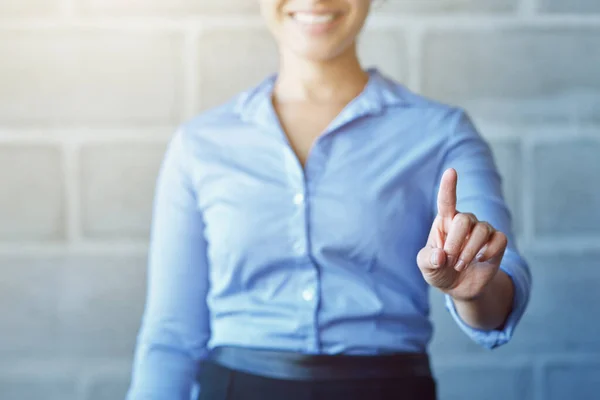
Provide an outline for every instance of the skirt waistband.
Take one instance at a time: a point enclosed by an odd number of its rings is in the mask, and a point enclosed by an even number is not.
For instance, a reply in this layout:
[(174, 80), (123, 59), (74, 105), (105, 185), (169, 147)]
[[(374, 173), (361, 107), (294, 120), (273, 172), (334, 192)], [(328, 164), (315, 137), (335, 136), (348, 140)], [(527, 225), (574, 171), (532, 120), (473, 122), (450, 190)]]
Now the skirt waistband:
[(426, 353), (394, 353), (379, 355), (342, 355), (308, 354), (292, 352), (226, 346), (216, 348), (210, 351), (207, 360), (230, 369), (270, 378), (294, 380), (311, 380), (376, 379), (431, 376), (429, 358)]

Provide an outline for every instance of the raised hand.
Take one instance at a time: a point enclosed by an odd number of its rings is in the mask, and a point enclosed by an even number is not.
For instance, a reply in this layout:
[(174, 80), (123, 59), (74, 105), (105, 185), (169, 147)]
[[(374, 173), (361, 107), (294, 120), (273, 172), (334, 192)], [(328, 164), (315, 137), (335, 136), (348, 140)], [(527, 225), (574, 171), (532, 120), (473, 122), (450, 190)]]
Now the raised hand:
[(461, 213), (456, 210), (458, 173), (453, 169), (447, 169), (442, 177), (438, 195), (438, 214), (433, 223), (426, 246), (418, 253), (417, 262), (425, 280), (432, 286), (438, 288), (458, 300), (473, 300), (479, 296), (498, 271), (503, 256), (507, 246), (507, 236), (496, 230), (489, 223), (478, 220), (476, 216), (470, 213)]

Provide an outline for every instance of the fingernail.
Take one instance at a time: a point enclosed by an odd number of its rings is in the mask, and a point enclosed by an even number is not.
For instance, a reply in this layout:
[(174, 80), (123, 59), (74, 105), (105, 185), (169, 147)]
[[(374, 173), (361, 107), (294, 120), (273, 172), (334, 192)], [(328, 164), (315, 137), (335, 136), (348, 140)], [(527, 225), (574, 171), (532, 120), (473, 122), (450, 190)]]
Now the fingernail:
[(437, 267), (439, 265), (438, 262), (439, 256), (439, 252), (438, 250), (434, 250), (432, 253), (431, 257), (431, 261), (430, 259), (432, 265)]
[(487, 243), (478, 253), (475, 258), (478, 262), (483, 260), (485, 252), (486, 252), (487, 248)]
[(461, 259), (460, 258), (454, 268), (455, 270), (459, 272), (463, 270), (465, 265), (464, 261)]
[(447, 257), (447, 266), (450, 267), (454, 267), (454, 265), (458, 257), (454, 256), (451, 255)]

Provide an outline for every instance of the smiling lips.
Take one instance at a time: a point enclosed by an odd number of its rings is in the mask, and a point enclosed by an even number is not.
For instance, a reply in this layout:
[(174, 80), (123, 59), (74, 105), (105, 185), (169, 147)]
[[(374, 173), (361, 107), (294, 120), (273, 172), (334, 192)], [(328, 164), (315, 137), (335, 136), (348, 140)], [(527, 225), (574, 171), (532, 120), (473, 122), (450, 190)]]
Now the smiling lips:
[(336, 13), (319, 13), (301, 12), (291, 13), (291, 17), (295, 20), (301, 23), (306, 24), (313, 25), (329, 23), (335, 19), (337, 15)]
[(341, 13), (337, 12), (291, 12), (289, 15), (293, 21), (302, 27), (306, 32), (313, 34), (321, 34), (330, 31), (340, 19)]

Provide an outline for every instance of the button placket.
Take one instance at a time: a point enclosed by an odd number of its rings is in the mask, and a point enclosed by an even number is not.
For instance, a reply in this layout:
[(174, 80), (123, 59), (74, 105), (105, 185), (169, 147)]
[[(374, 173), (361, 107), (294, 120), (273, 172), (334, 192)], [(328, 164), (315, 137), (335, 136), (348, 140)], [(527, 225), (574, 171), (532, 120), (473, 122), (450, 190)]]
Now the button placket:
[[(312, 149), (310, 158), (305, 171), (289, 149), (286, 149), (285, 164), (290, 190), (290, 208), (292, 215), (289, 221), (290, 242), (291, 250), (301, 261), (309, 260), (308, 254), (310, 250), (308, 217), (309, 211), (309, 191), (315, 177), (308, 165), (319, 161), (315, 157), (316, 149)], [(319, 350), (319, 335), (316, 317), (318, 305), (319, 287), (317, 266), (312, 263), (308, 262), (305, 267), (312, 267), (311, 278), (302, 283), (298, 282), (296, 298), (301, 309), (302, 320), (306, 330), (305, 335), (306, 351), (316, 354)]]
[(309, 319), (308, 324), (310, 327), (305, 340), (307, 351), (315, 353), (319, 351), (319, 333), (316, 318), (318, 298), (317, 285), (317, 281), (308, 285), (302, 290), (301, 295), (302, 299), (305, 303), (309, 312), (308, 317)]
[(292, 232), (294, 236), (293, 249), (294, 253), (299, 256), (304, 256), (307, 252), (307, 224), (306, 217), (307, 219), (306, 210), (306, 198), (303, 186), (297, 189), (292, 201), (296, 208), (296, 216), (293, 221)]

